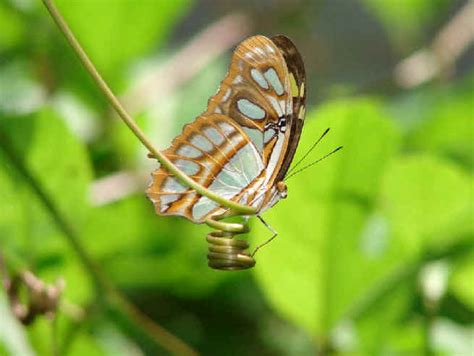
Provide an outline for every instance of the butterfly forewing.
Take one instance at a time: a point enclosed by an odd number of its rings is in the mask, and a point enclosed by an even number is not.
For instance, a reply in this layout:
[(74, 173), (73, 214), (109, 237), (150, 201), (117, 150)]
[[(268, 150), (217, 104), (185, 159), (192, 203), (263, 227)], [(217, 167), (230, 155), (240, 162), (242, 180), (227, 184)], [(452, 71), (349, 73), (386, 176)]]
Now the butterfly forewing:
[[(305, 90), (304, 85), (304, 70), (301, 58), (294, 45), (286, 37), (278, 36), (272, 39), (262, 36), (254, 36), (241, 43), (234, 52), (228, 75), (222, 82), (217, 93), (209, 99), (207, 110), (192, 123), (185, 126), (181, 135), (174, 139), (170, 148), (164, 151), (165, 155), (194, 180), (205, 187), (225, 198), (264, 210), (276, 202), (275, 185), (278, 180), (283, 179), (294, 155), (303, 123)], [(184, 186), (163, 167), (153, 173), (153, 180), (146, 193), (155, 205), (157, 213), (161, 215), (181, 215), (195, 222), (203, 222), (207, 217), (223, 213), (225, 209), (215, 202)]]
[[(207, 113), (222, 113), (236, 121), (249, 136), (254, 144), (261, 153), (263, 162), (267, 165), (267, 170), (275, 169), (276, 165), (268, 166), (278, 138), (277, 126), (280, 118), (284, 117), (291, 109), (291, 98), (289, 94), (290, 86), (287, 68), (281, 52), (271, 40), (263, 36), (254, 36), (241, 43), (235, 50), (228, 75), (223, 81), (217, 94), (209, 99)], [(284, 144), (287, 140), (283, 140), (278, 149), (285, 149)]]

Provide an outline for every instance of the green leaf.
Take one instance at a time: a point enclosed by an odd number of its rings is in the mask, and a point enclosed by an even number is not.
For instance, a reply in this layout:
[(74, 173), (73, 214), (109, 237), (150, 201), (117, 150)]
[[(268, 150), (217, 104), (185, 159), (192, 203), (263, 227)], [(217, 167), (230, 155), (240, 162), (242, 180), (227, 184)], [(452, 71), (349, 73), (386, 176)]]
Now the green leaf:
[[(369, 100), (349, 100), (330, 103), (310, 115), (303, 135), (301, 153), (328, 127), (333, 129), (318, 148), (319, 157), (341, 143), (345, 148), (337, 154), (289, 181), (289, 198), (271, 210), (265, 218), (280, 232), (277, 240), (257, 255), (258, 263), (254, 271), (267, 297), (280, 314), (297, 323), (313, 334), (324, 338), (343, 316), (353, 308), (356, 301), (385, 270), (381, 268), (386, 248), (383, 243), (373, 251), (367, 251), (366, 242), (368, 232), (383, 241), (387, 239), (384, 217), (372, 216), (370, 208), (379, 189), (381, 175), (394, 150), (397, 140), (396, 131), (377, 103)], [(258, 227), (259, 241), (268, 238), (269, 232)]]
[(124, 71), (124, 67), (132, 59), (149, 53), (151, 49), (160, 46), (177, 20), (191, 4), (189, 0), (168, 1), (164, 0), (152, 1), (141, 0), (101, 1), (82, 1), (62, 0), (57, 2), (60, 9), (86, 51), (105, 78), (112, 79), (116, 77), (118, 73)]
[(411, 254), (417, 254), (423, 249), (442, 242), (451, 243), (458, 235), (451, 229), (456, 229), (470, 207), (469, 203), (472, 186), (468, 176), (453, 164), (429, 155), (413, 155), (406, 157), (402, 157), (393, 162), (385, 174), (382, 194), (380, 198), (382, 209), (389, 219), (394, 236), (399, 243), (400, 249)]
[[(301, 142), (295, 162), (314, 142), (326, 128), (331, 128), (330, 132), (318, 146), (315, 152), (319, 153), (315, 158), (319, 158), (339, 145), (343, 145), (343, 150), (314, 167), (296, 177), (289, 180), (290, 194), (292, 185), (306, 181), (305, 189), (307, 194), (313, 194), (319, 198), (350, 199), (366, 205), (372, 201), (377, 194), (383, 169), (387, 162), (387, 157), (391, 156), (395, 148), (397, 139), (393, 125), (384, 113), (378, 102), (366, 99), (358, 100), (340, 100), (324, 105), (306, 119), (308, 123), (304, 129)], [(312, 159), (306, 159), (308, 163), (315, 159), (313, 154)], [(380, 137), (380, 132), (388, 137)]]

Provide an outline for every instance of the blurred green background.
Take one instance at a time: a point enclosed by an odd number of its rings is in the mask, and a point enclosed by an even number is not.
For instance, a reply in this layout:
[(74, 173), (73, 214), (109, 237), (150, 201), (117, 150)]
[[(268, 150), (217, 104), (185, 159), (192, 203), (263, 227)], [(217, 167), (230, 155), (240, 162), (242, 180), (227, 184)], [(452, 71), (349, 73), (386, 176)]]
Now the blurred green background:
[[(170, 350), (151, 336), (143, 320), (135, 320), (99, 281), (99, 286), (77, 249), (82, 247), (102, 269), (106, 279), (146, 315), (199, 353), (210, 355), (474, 355), (474, 251), (473, 198), (474, 128), (473, 96), (474, 90), (474, 2), (457, 0), (316, 0), (217, 1), (203, 0), (57, 0), (59, 8), (106, 80), (157, 146), (164, 149), (185, 124), (200, 114), (225, 75), (233, 46), (251, 34), (291, 36), (304, 57), (308, 78), (308, 112), (299, 150), (300, 156), (328, 126), (332, 131), (311, 155), (313, 161), (340, 144), (345, 149), (288, 181), (289, 196), (263, 216), (279, 233), (278, 238), (256, 255), (257, 267), (240, 273), (209, 270), (206, 259), (208, 226), (196, 226), (183, 219), (157, 217), (143, 191), (156, 163), (146, 158), (146, 151), (116, 116), (80, 65), (39, 0), (0, 0), (0, 245), (3, 279), (28, 270), (49, 284), (62, 277), (65, 287), (55, 322), (42, 315), (27, 327), (15, 319), (4, 288), (0, 288), (0, 355), (118, 355), (167, 354)], [(265, 240), (270, 233), (254, 220), (248, 238), (253, 246)]]

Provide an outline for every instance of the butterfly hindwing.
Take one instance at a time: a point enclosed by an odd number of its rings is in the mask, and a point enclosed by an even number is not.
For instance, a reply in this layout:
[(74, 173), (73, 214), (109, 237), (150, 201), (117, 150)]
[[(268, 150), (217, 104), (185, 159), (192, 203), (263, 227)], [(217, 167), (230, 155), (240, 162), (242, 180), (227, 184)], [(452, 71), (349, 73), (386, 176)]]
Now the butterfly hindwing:
[[(237, 199), (248, 186), (262, 173), (264, 166), (258, 153), (248, 137), (236, 123), (223, 115), (214, 114), (206, 116), (201, 116), (192, 123), (185, 126), (181, 135), (175, 138), (170, 148), (163, 152), (174, 164), (199, 184), (228, 199)], [(147, 195), (154, 202), (158, 215), (182, 215), (195, 222), (202, 222), (210, 215), (224, 210), (214, 201), (200, 195), (193, 190), (181, 184), (177, 178), (162, 167), (153, 173), (153, 180), (147, 191)]]

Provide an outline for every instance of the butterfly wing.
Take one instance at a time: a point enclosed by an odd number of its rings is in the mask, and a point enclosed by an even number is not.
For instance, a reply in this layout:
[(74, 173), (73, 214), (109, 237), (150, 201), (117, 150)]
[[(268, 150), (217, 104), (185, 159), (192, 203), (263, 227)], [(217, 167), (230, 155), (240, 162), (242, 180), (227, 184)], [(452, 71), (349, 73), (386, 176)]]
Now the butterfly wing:
[(227, 76), (222, 82), (218, 91), (208, 102), (208, 108), (205, 114), (221, 113), (231, 118), (238, 123), (249, 137), (259, 152), (266, 167), (268, 180), (272, 180), (283, 158), (288, 144), (289, 134), (285, 127), (279, 127), (279, 122), (288, 124), (287, 115), (292, 112), (292, 98), (290, 94), (290, 85), (287, 67), (282, 53), (274, 42), (265, 36), (253, 36), (242, 42), (235, 50)]
[[(305, 72), (303, 60), (295, 45), (287, 37), (280, 35), (270, 39), (263, 36), (254, 36), (241, 43), (235, 51), (227, 77), (222, 82), (217, 94), (209, 100), (207, 113), (217, 112), (229, 116), (241, 125), (261, 154), (267, 172), (265, 184), (260, 187), (264, 190), (260, 205), (263, 210), (272, 206), (279, 199), (275, 184), (284, 179), (294, 157), (304, 123), (306, 90), (305, 85)], [(244, 203), (253, 204), (253, 200)]]
[(305, 117), (305, 102), (306, 98), (305, 73), (304, 63), (301, 55), (291, 40), (285, 36), (279, 35), (271, 38), (271, 39), (278, 47), (282, 53), (288, 69), (293, 109), (292, 107), (290, 133), (288, 146), (280, 169), (274, 181), (278, 182), (284, 179), (296, 152), (303, 126)]
[[(181, 135), (174, 139), (170, 148), (163, 152), (176, 166), (198, 183), (225, 198), (229, 199), (238, 200), (251, 185), (256, 186), (256, 178), (264, 171), (264, 166), (258, 153), (248, 137), (234, 121), (224, 115), (213, 114), (199, 117), (194, 122), (185, 126)], [(219, 214), (225, 211), (219, 204), (201, 195), (184, 185), (173, 175), (168, 172), (165, 168), (161, 167), (153, 173), (153, 179), (147, 190), (147, 194), (154, 204), (158, 215), (181, 215), (196, 223), (203, 223), (209, 216)]]
[[(273, 205), (276, 178), (281, 175), (282, 167), (286, 167), (283, 176), (292, 160), (303, 123), (295, 122), (304, 104), (304, 71), (301, 58), (290, 40), (282, 36), (278, 36), (271, 40), (263, 36), (254, 36), (241, 43), (234, 52), (228, 75), (222, 82), (217, 93), (209, 100), (207, 110), (191, 124), (186, 125), (181, 134), (164, 153), (181, 169), (197, 182), (223, 197), (259, 208)], [(208, 216), (220, 214), (226, 210), (215, 202), (184, 186), (163, 167), (153, 173), (153, 180), (146, 193), (155, 205), (156, 212), (161, 215), (181, 215), (195, 222), (203, 222)], [(291, 143), (292, 137), (297, 143)]]

